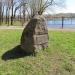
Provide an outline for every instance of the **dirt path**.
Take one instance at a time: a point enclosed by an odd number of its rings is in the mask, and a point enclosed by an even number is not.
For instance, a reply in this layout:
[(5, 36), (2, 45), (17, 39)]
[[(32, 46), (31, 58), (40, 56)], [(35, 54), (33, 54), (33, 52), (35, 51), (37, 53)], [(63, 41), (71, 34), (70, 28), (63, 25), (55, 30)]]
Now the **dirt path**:
[[(61, 29), (49, 28), (47, 29), (50, 31), (56, 31), (69, 32), (75, 32), (75, 29), (71, 29), (67, 28)], [(25, 26), (0, 26), (0, 29), (24, 29)]]
[(24, 26), (0, 26), (0, 29), (24, 29)]

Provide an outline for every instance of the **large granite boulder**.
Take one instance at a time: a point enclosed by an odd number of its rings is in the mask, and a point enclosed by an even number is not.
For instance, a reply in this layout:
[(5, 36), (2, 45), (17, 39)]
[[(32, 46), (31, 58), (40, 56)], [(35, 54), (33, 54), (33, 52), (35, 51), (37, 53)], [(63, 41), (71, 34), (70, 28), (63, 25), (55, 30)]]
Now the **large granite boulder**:
[(42, 49), (44, 49), (48, 47), (48, 32), (46, 24), (46, 22), (43, 16), (38, 16), (40, 15), (36, 16), (32, 19), (30, 21), (26, 26), (22, 34), (21, 41), (21, 47), (26, 53), (30, 53), (37, 52)]

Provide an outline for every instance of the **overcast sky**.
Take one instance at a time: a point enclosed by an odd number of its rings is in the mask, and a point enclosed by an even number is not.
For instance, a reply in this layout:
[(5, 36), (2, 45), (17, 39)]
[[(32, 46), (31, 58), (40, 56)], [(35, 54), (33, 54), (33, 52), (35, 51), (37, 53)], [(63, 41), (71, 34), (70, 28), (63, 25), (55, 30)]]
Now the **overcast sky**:
[[(52, 9), (53, 8), (49, 9), (51, 8), (47, 9), (48, 10), (44, 13), (47, 14), (49, 13), (50, 14), (53, 13), (51, 14), (62, 13), (75, 13), (75, 0), (64, 0), (65, 6), (63, 7), (56, 7), (55, 9), (55, 7)], [(50, 11), (51, 11), (51, 12), (50, 13)]]
[[(58, 7), (54, 9), (51, 13), (75, 13), (75, 0), (64, 0), (65, 2), (65, 6), (62, 8)], [(48, 9), (48, 14), (50, 11), (50, 9)]]
[(64, 11), (63, 9), (62, 12), (69, 13), (75, 13), (75, 0), (66, 0), (65, 4), (66, 4)]

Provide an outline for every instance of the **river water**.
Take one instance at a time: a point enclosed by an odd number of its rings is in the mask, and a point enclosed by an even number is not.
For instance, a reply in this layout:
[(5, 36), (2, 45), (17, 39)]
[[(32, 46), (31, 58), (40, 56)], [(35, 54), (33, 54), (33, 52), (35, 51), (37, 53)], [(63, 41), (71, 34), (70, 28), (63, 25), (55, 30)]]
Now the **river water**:
[[(61, 18), (59, 19), (60, 18), (57, 18), (53, 19), (48, 19), (47, 22), (48, 27), (53, 28), (62, 28), (62, 19)], [(63, 23), (63, 28), (75, 28), (75, 18), (70, 19), (72, 18), (64, 18)]]

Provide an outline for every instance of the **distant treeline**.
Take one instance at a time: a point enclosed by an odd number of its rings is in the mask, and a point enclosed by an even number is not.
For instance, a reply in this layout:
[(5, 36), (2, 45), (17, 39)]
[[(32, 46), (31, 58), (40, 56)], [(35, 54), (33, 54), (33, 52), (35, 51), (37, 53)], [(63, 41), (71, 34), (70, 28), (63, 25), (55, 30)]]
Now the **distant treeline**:
[(46, 16), (47, 19), (56, 18), (63, 18), (61, 17), (66, 18), (75, 18), (75, 13), (59, 13), (59, 14), (47, 15)]

